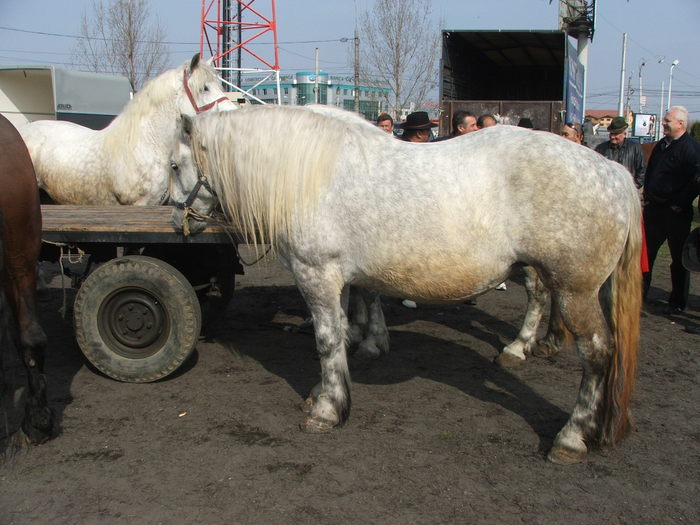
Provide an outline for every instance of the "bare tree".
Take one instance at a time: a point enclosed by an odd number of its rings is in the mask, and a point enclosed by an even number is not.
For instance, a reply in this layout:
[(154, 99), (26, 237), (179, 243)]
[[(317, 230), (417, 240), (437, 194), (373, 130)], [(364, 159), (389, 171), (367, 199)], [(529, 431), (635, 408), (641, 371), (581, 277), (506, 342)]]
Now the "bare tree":
[(129, 80), (133, 91), (137, 91), (147, 80), (163, 71), (168, 63), (167, 49), (164, 43), (165, 31), (158, 20), (151, 21), (147, 0), (93, 0), (91, 15), (83, 13), (80, 33), (82, 38), (78, 42), (75, 52), (75, 61), (92, 72), (109, 72), (126, 76)]
[(368, 82), (391, 89), (391, 96), (386, 100), (393, 109), (394, 117), (399, 117), (401, 108), (408, 106), (410, 102), (420, 103), (435, 86), (437, 81), (437, 65), (440, 42), (439, 31), (432, 22), (430, 2), (415, 0), (376, 0), (373, 10), (363, 12), (360, 33), (363, 75)]

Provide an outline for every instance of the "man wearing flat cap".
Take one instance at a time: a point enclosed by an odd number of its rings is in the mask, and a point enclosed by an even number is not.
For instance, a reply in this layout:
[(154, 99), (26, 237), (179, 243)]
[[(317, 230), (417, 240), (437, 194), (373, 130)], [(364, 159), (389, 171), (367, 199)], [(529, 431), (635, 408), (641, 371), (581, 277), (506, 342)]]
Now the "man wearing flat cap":
[(613, 118), (608, 128), (609, 140), (602, 143), (596, 146), (595, 150), (603, 156), (624, 166), (631, 174), (637, 188), (641, 188), (644, 183), (646, 168), (643, 152), (639, 143), (630, 140), (626, 140), (626, 132), (628, 125), (625, 119), (621, 115)]
[(424, 111), (419, 111), (408, 114), (405, 122), (399, 126), (404, 130), (401, 138), (405, 141), (412, 142), (429, 142), (432, 136), (432, 128), (437, 127), (437, 124), (430, 121), (428, 113)]

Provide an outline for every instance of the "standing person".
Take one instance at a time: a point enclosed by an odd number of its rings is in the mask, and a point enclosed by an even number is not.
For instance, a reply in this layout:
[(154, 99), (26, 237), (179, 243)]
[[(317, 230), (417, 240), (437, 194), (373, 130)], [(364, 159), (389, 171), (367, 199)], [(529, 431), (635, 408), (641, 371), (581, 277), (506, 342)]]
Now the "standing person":
[(430, 121), (427, 112), (423, 111), (418, 111), (409, 114), (404, 122), (400, 126), (404, 131), (401, 138), (405, 141), (412, 142), (429, 142), (432, 135), (431, 129), (438, 126), (437, 124)]
[[(411, 142), (422, 143), (429, 142), (432, 134), (431, 129), (438, 125), (430, 121), (427, 112), (421, 111), (409, 113), (405, 122), (399, 126), (404, 130), (401, 138), (406, 141)], [(401, 304), (408, 308), (416, 308), (417, 304), (412, 300), (408, 299), (404, 299)]]
[(446, 140), (470, 133), (478, 130), (477, 123), (477, 117), (472, 112), (464, 110), (457, 110), (452, 117), (452, 132), (448, 135), (446, 135), (437, 139), (439, 141)]
[(476, 124), (478, 129), (481, 129), (497, 125), (498, 123), (494, 115), (490, 114), (485, 114), (480, 116), (477, 120)]
[(388, 133), (393, 134), (394, 128), (394, 122), (391, 116), (387, 113), (383, 113), (378, 116), (376, 123), (377, 127)]
[(700, 194), (700, 145), (687, 133), (688, 119), (688, 110), (681, 106), (674, 106), (669, 109), (662, 121), (664, 137), (657, 144), (651, 154), (644, 184), (644, 196), (645, 202), (643, 211), (649, 262), (649, 271), (644, 274), (644, 296), (646, 297), (651, 283), (654, 260), (662, 244), (667, 240), (671, 256), (671, 290), (666, 313), (671, 314), (683, 311), (686, 307), (689, 291), (689, 272), (682, 264), (682, 255), (683, 245), (689, 233), (693, 215), (692, 201)]
[(569, 140), (578, 144), (583, 144), (583, 129), (581, 125), (577, 123), (569, 122), (562, 126), (560, 133), (561, 136)]
[[(686, 269), (692, 272), (700, 273), (700, 228), (695, 228), (689, 235), (684, 244), (682, 259), (683, 264)], [(686, 325), (686, 331), (691, 334), (700, 335), (700, 325)]]
[(525, 118), (520, 118), (518, 123), (517, 126), (520, 127), (530, 129), (535, 129), (532, 121), (530, 118), (524, 117)]
[(638, 189), (644, 185), (644, 181), (646, 169), (646, 164), (641, 146), (638, 142), (631, 141), (626, 139), (626, 132), (628, 125), (625, 119), (621, 116), (615, 116), (608, 127), (609, 140), (600, 144), (595, 147), (595, 151), (599, 153), (608, 159), (617, 162), (625, 167), (631, 174), (635, 184)]

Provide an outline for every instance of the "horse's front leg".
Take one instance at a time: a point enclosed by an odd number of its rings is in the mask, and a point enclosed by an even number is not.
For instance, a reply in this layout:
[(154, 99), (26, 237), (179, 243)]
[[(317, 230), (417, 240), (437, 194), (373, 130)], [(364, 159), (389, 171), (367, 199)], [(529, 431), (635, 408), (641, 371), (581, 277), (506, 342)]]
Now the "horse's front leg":
[(293, 269), (298, 286), (312, 315), (317, 349), (321, 366), (321, 383), (312, 392), (306, 406), (311, 409), (301, 429), (310, 432), (325, 432), (345, 423), (349, 415), (351, 405), (350, 380), (346, 351), (348, 327), (347, 318), (341, 304), (341, 289), (338, 285), (339, 279), (336, 273), (328, 270), (297, 266)]
[(573, 345), (573, 338), (571, 333), (566, 329), (560, 313), (560, 308), (553, 296), (550, 310), (550, 314), (547, 334), (541, 339), (537, 341), (537, 344), (532, 347), (532, 355), (541, 358), (551, 357), (557, 354), (563, 349)]
[(377, 292), (363, 288), (351, 287), (351, 298), (356, 299), (350, 304), (355, 306), (356, 314), (351, 307), (351, 339), (358, 336), (352, 331), (355, 326), (361, 328), (361, 335), (358, 342), (358, 348), (353, 356), (364, 359), (377, 359), (381, 354), (389, 352), (389, 335), (382, 309), (381, 296)]
[(526, 265), (523, 269), (525, 273), (525, 286), (528, 300), (526, 313), (519, 333), (515, 340), (506, 346), (496, 359), (496, 363), (505, 368), (511, 368), (521, 365), (532, 350), (536, 343), (537, 330), (547, 304), (549, 300), (549, 292), (533, 267)]

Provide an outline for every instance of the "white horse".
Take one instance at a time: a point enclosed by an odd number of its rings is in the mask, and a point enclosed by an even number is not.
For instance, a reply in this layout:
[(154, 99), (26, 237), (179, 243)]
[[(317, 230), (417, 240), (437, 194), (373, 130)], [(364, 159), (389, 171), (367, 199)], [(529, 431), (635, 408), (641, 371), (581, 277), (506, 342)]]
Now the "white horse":
[(66, 121), (36, 121), (23, 126), (20, 131), (32, 158), (39, 186), (58, 204), (100, 205), (155, 205), (167, 203), (169, 195), (169, 157), (172, 140), (183, 114), (191, 116), (210, 109), (233, 109), (237, 106), (226, 97), (212, 67), (195, 55), (192, 60), (149, 81), (133, 98), (120, 114), (105, 129), (97, 131)]
[[(347, 320), (342, 298), (350, 284), (424, 302), (461, 301), (490, 289), (505, 279), (514, 267), (528, 265), (550, 291), (565, 325), (574, 335), (584, 370), (578, 397), (568, 422), (557, 436), (548, 457), (554, 462), (572, 463), (584, 460), (588, 443), (613, 444), (624, 438), (631, 426), (629, 407), (635, 379), (641, 300), (640, 251), (641, 247), (640, 204), (628, 174), (621, 166), (555, 135), (500, 125), (450, 141), (425, 145), (397, 141), (368, 123), (353, 123), (301, 108), (263, 107), (186, 119), (172, 163), (188, 169), (194, 166), (217, 194), (232, 224), (254, 242), (271, 243), (288, 265), (311, 312), (321, 366), (321, 379), (303, 427), (309, 431), (326, 431), (345, 422), (350, 412), (350, 380), (346, 354)], [(216, 202), (208, 190), (199, 194), (200, 212), (206, 213)]]
[[(524, 279), (528, 300), (526, 314), (517, 337), (498, 354), (496, 362), (503, 367), (512, 368), (521, 365), (530, 353), (543, 357), (555, 355), (562, 348), (571, 344), (571, 334), (565, 328), (556, 308), (551, 309), (547, 334), (541, 340), (537, 341), (537, 331), (541, 320), (550, 302), (550, 295), (532, 267), (524, 266)], [(381, 305), (380, 295), (375, 291), (354, 287), (350, 287), (344, 307), (349, 317), (349, 343), (356, 347), (354, 356), (366, 359), (374, 359), (390, 350), (389, 335)], [(325, 105), (306, 105), (307, 110), (339, 119), (348, 125), (366, 125), (366, 120), (358, 114)]]

